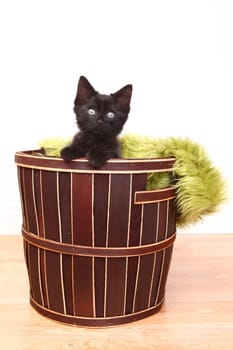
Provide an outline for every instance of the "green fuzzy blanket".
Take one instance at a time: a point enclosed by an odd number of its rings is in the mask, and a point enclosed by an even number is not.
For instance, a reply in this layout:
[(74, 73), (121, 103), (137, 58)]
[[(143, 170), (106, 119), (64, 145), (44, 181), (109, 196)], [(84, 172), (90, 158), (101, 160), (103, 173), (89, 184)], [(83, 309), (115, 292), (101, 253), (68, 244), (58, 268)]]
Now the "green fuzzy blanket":
[[(203, 147), (187, 138), (171, 137), (159, 139), (155, 138), (132, 135), (126, 135), (119, 138), (123, 158), (149, 158), (166, 157), (175, 156), (176, 160), (173, 173), (152, 173), (148, 176), (147, 183), (147, 189), (165, 188), (174, 185), (176, 189), (177, 221), (177, 225), (180, 227), (195, 223), (201, 219), (205, 215), (211, 214), (217, 211), (219, 207), (226, 199), (226, 184), (219, 169), (213, 166)], [(46, 156), (60, 156), (60, 151), (64, 146), (69, 144), (71, 140), (49, 138), (40, 142), (40, 146), (45, 152)]]

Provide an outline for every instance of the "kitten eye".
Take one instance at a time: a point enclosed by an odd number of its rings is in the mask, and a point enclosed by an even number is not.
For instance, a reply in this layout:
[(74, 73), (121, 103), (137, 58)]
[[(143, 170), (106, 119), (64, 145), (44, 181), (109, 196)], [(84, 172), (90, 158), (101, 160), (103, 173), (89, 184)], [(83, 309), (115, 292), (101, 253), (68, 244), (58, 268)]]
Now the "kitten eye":
[(88, 114), (92, 116), (96, 114), (96, 112), (93, 108), (89, 108), (91, 109), (88, 109)]
[(108, 112), (107, 115), (107, 117), (111, 119), (112, 118), (114, 118), (115, 114), (114, 112)]

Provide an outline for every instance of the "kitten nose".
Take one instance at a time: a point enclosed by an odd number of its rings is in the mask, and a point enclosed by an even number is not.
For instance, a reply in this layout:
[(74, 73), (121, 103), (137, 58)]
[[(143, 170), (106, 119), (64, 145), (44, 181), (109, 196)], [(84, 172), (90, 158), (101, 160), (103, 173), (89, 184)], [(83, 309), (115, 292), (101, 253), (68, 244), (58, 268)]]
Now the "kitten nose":
[(98, 119), (98, 123), (103, 123), (103, 120), (102, 119)]

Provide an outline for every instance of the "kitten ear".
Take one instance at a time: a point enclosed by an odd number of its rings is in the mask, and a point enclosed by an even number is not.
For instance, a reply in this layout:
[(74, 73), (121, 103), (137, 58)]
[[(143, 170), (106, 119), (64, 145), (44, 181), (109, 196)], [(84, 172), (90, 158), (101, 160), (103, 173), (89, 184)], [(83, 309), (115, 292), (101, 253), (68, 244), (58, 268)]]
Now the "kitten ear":
[(88, 99), (97, 94), (97, 93), (89, 82), (84, 76), (80, 76), (80, 78), (78, 84), (77, 92), (74, 103), (75, 106), (80, 105), (82, 105), (86, 103)]
[(132, 94), (132, 85), (128, 84), (130, 85), (127, 85), (111, 95), (115, 98), (115, 99), (117, 103), (118, 104), (120, 109), (126, 112), (129, 112), (130, 106), (130, 102)]

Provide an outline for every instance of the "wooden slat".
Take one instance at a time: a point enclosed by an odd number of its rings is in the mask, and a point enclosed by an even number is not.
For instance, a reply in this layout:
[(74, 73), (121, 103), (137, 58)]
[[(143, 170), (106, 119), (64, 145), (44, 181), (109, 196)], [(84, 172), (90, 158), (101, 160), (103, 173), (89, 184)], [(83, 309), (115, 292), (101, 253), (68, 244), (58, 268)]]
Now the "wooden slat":
[(104, 317), (104, 311), (105, 307), (104, 303), (105, 289), (105, 269), (106, 271), (105, 264), (105, 258), (95, 258), (95, 263), (94, 267), (95, 267), (94, 271), (95, 275), (95, 297), (96, 313), (96, 317)]
[(49, 308), (50, 308), (55, 311), (60, 313), (64, 313), (65, 311), (64, 303), (63, 299), (61, 281), (61, 275), (60, 258), (59, 254), (52, 252), (48, 252), (48, 250), (45, 254), (45, 258), (46, 266), (45, 264), (46, 276), (46, 281), (48, 292), (48, 300)]
[(73, 291), (74, 295), (73, 294), (74, 306), (74, 315), (82, 316), (87, 317), (94, 317), (93, 302), (93, 296), (92, 273), (93, 273), (92, 266), (92, 259), (87, 257), (74, 257), (73, 270), (73, 279), (74, 287)]
[(110, 191), (109, 219), (109, 224), (108, 233), (109, 231), (108, 240), (106, 246), (111, 247), (123, 247), (127, 246), (128, 228), (128, 213), (129, 209), (130, 187), (130, 175), (123, 175), (115, 174), (111, 176)]
[[(106, 293), (106, 317), (116, 316), (120, 316), (124, 315), (124, 308), (125, 276), (126, 272), (125, 267), (125, 258), (109, 258), (107, 266)], [(117, 292), (117, 297), (115, 296)]]
[(103, 174), (95, 174), (94, 177), (94, 220), (95, 246), (100, 247), (105, 247), (106, 245), (107, 224), (108, 212), (108, 199), (109, 179), (109, 175)]
[(60, 210), (62, 238), (62, 242), (67, 243), (72, 243), (71, 224), (71, 175), (69, 174), (63, 173), (59, 173), (59, 189), (58, 187), (60, 201), (59, 199)]
[(34, 205), (36, 213), (37, 227), (38, 234), (43, 237), (44, 237), (45, 231), (44, 225), (44, 221), (43, 206), (41, 192), (42, 188), (41, 187), (41, 171), (37, 170), (35, 170), (33, 171), (34, 181), (34, 196), (35, 201)]
[(93, 226), (92, 222), (93, 218), (92, 206), (93, 208), (92, 199), (92, 174), (72, 174), (72, 216), (73, 224), (72, 222), (73, 232), (73, 244), (87, 245), (92, 246), (92, 232)]
[(42, 173), (42, 184), (41, 182), (42, 190), (42, 198), (43, 210), (44, 220), (45, 232), (46, 238), (56, 241), (60, 242), (59, 229), (58, 207), (57, 188), (57, 173), (48, 171)]
[(143, 221), (142, 225), (142, 237), (141, 244), (152, 244), (157, 241), (156, 240), (157, 225), (158, 213), (158, 205), (157, 203), (153, 203), (148, 205), (149, 204), (144, 205)]
[[(133, 199), (134, 195), (133, 195), (130, 215), (129, 228), (129, 246), (134, 246), (139, 245), (140, 239), (141, 222), (142, 206), (140, 205), (135, 205)], [(136, 174), (138, 175), (133, 175), (132, 180), (132, 194), (139, 190), (140, 191), (145, 189), (146, 187), (146, 182), (147, 176), (144, 174)]]
[(135, 291), (136, 285), (137, 272), (138, 260), (140, 258), (136, 257), (130, 257), (129, 259), (128, 257), (127, 272), (127, 284), (126, 299), (125, 314), (131, 314), (133, 310), (134, 298)]
[(74, 314), (73, 305), (73, 299), (72, 280), (72, 256), (67, 255), (63, 255), (62, 273), (63, 273), (64, 292), (66, 301), (66, 313), (70, 315), (72, 315)]
[(140, 262), (139, 273), (136, 293), (135, 296), (135, 306), (134, 311), (136, 312), (147, 309), (150, 295), (150, 291), (151, 281), (153, 278), (152, 274), (153, 270), (154, 253), (149, 255), (141, 257)]
[(38, 228), (36, 214), (35, 210), (34, 195), (34, 182), (33, 175), (34, 177), (33, 170), (31, 169), (25, 169), (27, 168), (23, 169), (23, 184), (24, 202), (24, 206), (26, 214), (28, 226), (28, 229), (36, 234), (38, 234)]

